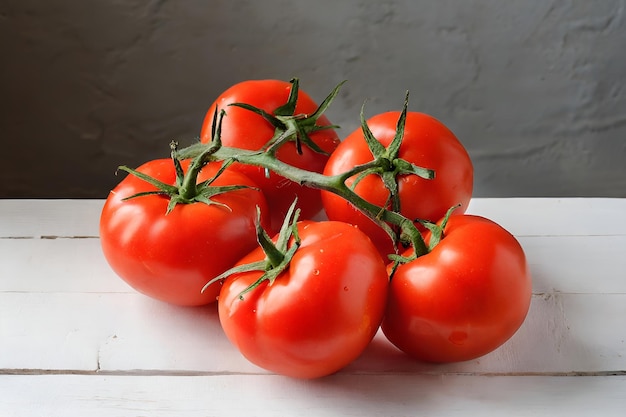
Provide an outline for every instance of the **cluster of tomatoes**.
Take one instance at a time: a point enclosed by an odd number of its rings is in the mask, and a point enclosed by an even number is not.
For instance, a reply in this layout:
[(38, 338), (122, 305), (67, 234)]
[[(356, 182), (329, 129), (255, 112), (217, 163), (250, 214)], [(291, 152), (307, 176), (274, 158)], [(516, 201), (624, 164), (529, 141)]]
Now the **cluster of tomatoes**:
[[(360, 166), (367, 167), (344, 181), (351, 192), (377, 207), (398, 213), (411, 221), (420, 232), (426, 251), (402, 244), (391, 232), (400, 230), (396, 223), (382, 229), (380, 221), (326, 186), (323, 191), (308, 177), (295, 182), (261, 164), (214, 160), (199, 164), (196, 160), (178, 158), (174, 147), (171, 158), (152, 160), (132, 171), (110, 192), (101, 214), (100, 233), (103, 252), (112, 269), (137, 291), (162, 301), (184, 306), (198, 306), (217, 302), (220, 322), (227, 337), (251, 362), (272, 372), (299, 378), (314, 378), (332, 374), (359, 357), (380, 328), (390, 342), (417, 360), (445, 362), (469, 360), (491, 352), (510, 338), (524, 321), (530, 304), (531, 281), (523, 249), (511, 234), (490, 219), (464, 214), (472, 195), (473, 169), (469, 155), (450, 129), (429, 115), (405, 110), (376, 114), (342, 140), (323, 112), (331, 99), (319, 106), (299, 86), (297, 81), (253, 80), (236, 84), (221, 94), (208, 111), (199, 140), (208, 146), (218, 137), (223, 147), (264, 152), (302, 171), (335, 178)], [(429, 180), (410, 172), (422, 166), (435, 174)], [(216, 130), (217, 109), (226, 111)], [(300, 217), (293, 215), (294, 200)]]

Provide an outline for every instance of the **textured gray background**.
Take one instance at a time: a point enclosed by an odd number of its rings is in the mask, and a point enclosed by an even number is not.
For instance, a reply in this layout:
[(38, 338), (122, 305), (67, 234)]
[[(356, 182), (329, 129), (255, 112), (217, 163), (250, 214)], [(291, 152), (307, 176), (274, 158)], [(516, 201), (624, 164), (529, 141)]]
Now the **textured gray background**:
[(214, 97), (235, 82), (253, 78), (301, 79), (302, 88), (320, 101), (339, 80), (349, 80), (327, 116), (342, 126), (341, 137), (357, 127), (359, 108), (367, 98), (367, 115), (401, 107), (405, 90), (411, 90), (410, 109), (430, 113), (448, 125), (465, 144), (475, 164), (475, 196), (626, 196), (626, 1), (557, 1), (535, 0), (508, 2), (496, 0), (299, 1), (113, 0), (0, 0), (0, 86), (1, 106), (0, 197), (103, 197), (120, 178), (113, 174), (119, 164), (137, 165), (149, 159), (168, 156), (168, 142), (175, 137), (185, 144), (198, 134), (204, 114)]

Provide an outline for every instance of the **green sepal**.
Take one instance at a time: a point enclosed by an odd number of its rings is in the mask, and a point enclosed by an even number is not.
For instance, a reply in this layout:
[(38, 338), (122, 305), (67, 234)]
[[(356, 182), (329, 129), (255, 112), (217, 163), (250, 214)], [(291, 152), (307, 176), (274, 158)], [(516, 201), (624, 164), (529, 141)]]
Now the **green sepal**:
[(360, 116), (361, 128), (363, 132), (364, 138), (373, 157), (377, 159), (385, 155), (386, 151), (385, 147), (376, 139), (367, 122), (364, 113), (365, 103), (361, 106)]
[(244, 185), (212, 186), (213, 182), (233, 163), (232, 159), (224, 161), (218, 171), (210, 178), (200, 183), (196, 183), (198, 175), (210, 160), (211, 156), (222, 146), (220, 138), (222, 119), (226, 113), (222, 110), (218, 113), (217, 108), (213, 117), (212, 135), (213, 139), (210, 145), (202, 145), (200, 153), (195, 156), (186, 174), (181, 166), (181, 159), (186, 159), (186, 155), (182, 156), (178, 149), (178, 143), (174, 141), (170, 142), (171, 158), (175, 168), (176, 179), (175, 185), (167, 184), (139, 171), (123, 166), (118, 168), (143, 180), (154, 186), (157, 190), (138, 193), (134, 195), (124, 198), (124, 200), (152, 195), (163, 195), (169, 198), (166, 214), (171, 212), (177, 204), (201, 203), (211, 205), (217, 205), (232, 210), (227, 205), (213, 200), (215, 196), (245, 188), (256, 189), (256, 188)]
[(310, 134), (322, 130), (335, 129), (339, 127), (335, 125), (327, 126), (316, 126), (317, 121), (335, 98), (345, 81), (343, 81), (337, 85), (312, 114), (308, 115), (295, 114), (299, 88), (299, 80), (295, 78), (290, 81), (292, 85), (287, 102), (283, 105), (276, 108), (272, 114), (264, 110), (246, 103), (232, 103), (228, 105), (239, 107), (253, 112), (260, 116), (273, 126), (275, 130), (272, 138), (263, 147), (263, 151), (273, 154), (286, 142), (295, 142), (297, 154), (302, 154), (303, 144), (317, 153), (328, 155), (328, 153), (322, 149), (310, 138)]
[(240, 273), (248, 272), (253, 271), (265, 271), (266, 265), (266, 261), (258, 261), (253, 263), (236, 266), (225, 271), (221, 274), (212, 279), (202, 288), (201, 292), (204, 292), (208, 287), (216, 282), (226, 279), (228, 276)]
[(299, 91), (299, 78), (293, 78), (289, 81), (292, 85), (287, 102), (284, 104), (274, 109), (273, 113), (278, 116), (294, 116), (295, 110), (297, 103)]
[(426, 220), (418, 219), (417, 221), (421, 224), (431, 232), (431, 237), (429, 241), (428, 250), (429, 252), (433, 250), (440, 242), (444, 236), (444, 231), (450, 217), (456, 209), (462, 205), (458, 204), (448, 209), (444, 217), (439, 225), (433, 222)]
[(285, 259), (282, 263), (277, 266), (265, 271), (263, 275), (256, 281), (245, 289), (239, 293), (238, 298), (242, 300), (244, 299), (244, 295), (258, 287), (259, 285), (265, 281), (268, 281), (268, 285), (272, 285), (275, 280), (282, 272), (289, 267), (290, 261), (295, 253), (298, 249), (300, 245), (299, 241), (295, 242), (285, 254)]
[(248, 110), (260, 116), (270, 123), (273, 127), (277, 129), (281, 128), (284, 129), (286, 128), (282, 122), (278, 118), (262, 109), (252, 105), (246, 103), (238, 102), (227, 104), (230, 106), (238, 107), (243, 109)]
[[(274, 243), (262, 226), (260, 209), (257, 205), (256, 228), (257, 240), (266, 255), (265, 260), (254, 262), (249, 264), (239, 265), (229, 269), (211, 280), (203, 287), (202, 291), (215, 282), (223, 280), (232, 275), (246, 272), (259, 271), (263, 273), (256, 281), (242, 291), (237, 297), (243, 300), (244, 295), (258, 287), (262, 282), (268, 281), (270, 286), (282, 272), (289, 267), (291, 260), (293, 256), (300, 246), (300, 240), (297, 229), (297, 224), (299, 216), (299, 209), (295, 209), (297, 200), (295, 200), (290, 207), (280, 230), (278, 238), (276, 243)], [(289, 248), (289, 243), (292, 237), (294, 242)]]
[(435, 171), (431, 169), (420, 167), (410, 162), (400, 158), (396, 158), (394, 161), (394, 165), (399, 173), (404, 174), (411, 174), (416, 175), (424, 179), (431, 180), (435, 178)]
[(360, 117), (363, 136), (372, 155), (375, 161), (378, 161), (378, 165), (360, 173), (351, 186), (353, 190), (360, 181), (367, 176), (373, 174), (379, 175), (383, 180), (385, 187), (390, 191), (391, 197), (390, 201), (395, 202), (392, 207), (394, 211), (399, 211), (399, 201), (396, 197), (398, 193), (398, 184), (397, 177), (400, 175), (416, 175), (424, 179), (432, 180), (435, 176), (435, 172), (430, 169), (420, 167), (403, 159), (398, 157), (401, 144), (404, 136), (409, 94), (407, 91), (405, 98), (403, 109), (397, 123), (395, 136), (387, 148), (386, 148), (376, 139), (368, 125), (364, 113), (365, 104), (361, 107)]
[(213, 200), (212, 197), (222, 194), (243, 189), (251, 189), (258, 190), (257, 188), (244, 185), (233, 185), (229, 186), (208, 186), (199, 190), (199, 194), (194, 199), (192, 202), (200, 202), (208, 205), (212, 205), (212, 204), (220, 206), (232, 211), (232, 209), (227, 205)]
[(169, 184), (160, 181), (148, 175), (126, 166), (119, 166), (118, 169), (126, 172), (156, 187), (159, 190), (155, 192), (150, 192), (140, 193), (124, 198), (123, 200), (131, 199), (142, 195), (153, 194), (157, 193), (160, 194), (168, 194), (166, 195), (174, 194), (178, 192), (178, 188)]

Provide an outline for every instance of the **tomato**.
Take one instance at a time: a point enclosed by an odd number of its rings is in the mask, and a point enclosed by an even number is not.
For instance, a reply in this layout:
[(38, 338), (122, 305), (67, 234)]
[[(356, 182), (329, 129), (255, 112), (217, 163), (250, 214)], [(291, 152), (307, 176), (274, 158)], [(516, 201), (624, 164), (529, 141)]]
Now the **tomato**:
[[(222, 121), (221, 139), (224, 146), (250, 150), (261, 150), (271, 140), (275, 132), (275, 127), (261, 116), (250, 110), (229, 105), (235, 103), (245, 103), (261, 109), (273, 115), (279, 107), (287, 103), (293, 83), (277, 80), (249, 80), (234, 85), (222, 93), (210, 107), (206, 114), (201, 131), (201, 141), (206, 144), (212, 140), (211, 130), (216, 107), (227, 112)], [(277, 231), (282, 223), (290, 205), (297, 196), (300, 206), (302, 219), (311, 218), (320, 212), (322, 208), (319, 190), (302, 186), (274, 173), (267, 174), (263, 168), (240, 164), (232, 165), (250, 178), (262, 189), (267, 198), (271, 214), (272, 230)], [(300, 155), (294, 142), (284, 143), (277, 151), (276, 155), (278, 159), (296, 167), (321, 173), (329, 156), (339, 143), (339, 139), (334, 129), (324, 129), (310, 132), (308, 137), (327, 154), (317, 152), (302, 144)], [(298, 90), (295, 112), (296, 117), (304, 118), (314, 113), (318, 106), (306, 92)], [(315, 126), (332, 126), (325, 115), (321, 115), (316, 121)]]
[[(114, 271), (134, 289), (153, 298), (177, 305), (194, 306), (215, 302), (220, 288), (220, 284), (213, 284), (202, 294), (201, 289), (209, 281), (232, 266), (236, 261), (256, 246), (255, 227), (256, 206), (260, 206), (262, 213), (267, 211), (266, 199), (258, 189), (245, 188), (216, 195), (211, 199), (219, 204), (208, 204), (197, 202), (187, 204), (179, 203), (166, 215), (170, 198), (162, 195), (145, 195), (126, 200), (122, 199), (138, 193), (157, 190), (154, 186), (133, 175), (128, 175), (111, 191), (102, 210), (100, 224), (100, 237), (102, 249), (106, 259)], [(136, 170), (173, 186), (177, 180), (173, 162), (169, 158), (149, 161)], [(239, 172), (227, 170), (212, 183), (217, 186), (239, 184), (255, 187), (254, 183)], [(216, 172), (218, 165), (207, 165), (198, 177), (198, 182), (211, 178)], [(184, 161), (183, 168), (187, 170), (189, 163)]]
[(386, 316), (382, 324), (383, 333), (395, 346), (416, 359), (434, 362), (450, 362), (470, 360), (485, 355), (500, 346), (516, 332), (523, 322), (528, 312), (531, 298), (531, 278), (522, 247), (510, 233), (492, 221), (478, 216), (462, 215), (452, 215), (445, 227), (443, 239), (429, 253), (398, 267), (391, 280)]
[[(354, 226), (339, 222), (313, 222), (304, 220), (297, 224), (301, 243), (286, 269), (282, 271), (272, 283), (266, 280), (240, 298), (240, 294), (262, 276), (262, 271), (237, 273), (225, 279), (218, 303), (220, 322), (228, 338), (248, 360), (261, 367), (280, 374), (300, 378), (314, 378), (328, 375), (344, 367), (360, 355), (375, 335), (383, 316), (387, 296), (388, 278), (384, 262), (369, 239)], [(258, 248), (240, 261), (241, 265), (264, 260), (264, 251)]]
[[(435, 221), (443, 218), (448, 209), (460, 203), (455, 213), (463, 213), (469, 204), (473, 187), (473, 166), (467, 151), (453, 133), (441, 122), (429, 115), (416, 112), (407, 112), (404, 136), (398, 153), (398, 157), (420, 167), (435, 170), (435, 179), (425, 179), (413, 174), (402, 174), (397, 176), (398, 191), (400, 202), (400, 213), (410, 219), (419, 219)], [(325, 211), (329, 219), (348, 222), (358, 225), (374, 242), (383, 256), (394, 252), (393, 242), (384, 230), (345, 200), (329, 192), (322, 192), (322, 198)], [(328, 160), (324, 171), (324, 175), (334, 175), (347, 172), (355, 166), (369, 162), (374, 159), (365, 139), (363, 129), (357, 129), (345, 138)], [(378, 206), (389, 208), (389, 191), (378, 174), (368, 174), (354, 187), (354, 191), (364, 199)], [(389, 146), (396, 134), (396, 124), (402, 112), (394, 112), (381, 113), (367, 120), (367, 124), (376, 139), (385, 147)], [(356, 176), (345, 181), (348, 186), (353, 186)]]

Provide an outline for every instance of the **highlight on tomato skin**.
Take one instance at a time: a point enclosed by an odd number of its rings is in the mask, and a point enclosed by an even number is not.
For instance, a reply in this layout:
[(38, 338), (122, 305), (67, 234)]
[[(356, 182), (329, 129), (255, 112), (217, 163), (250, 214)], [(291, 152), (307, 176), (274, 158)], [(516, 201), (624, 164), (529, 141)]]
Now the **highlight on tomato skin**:
[[(289, 266), (271, 284), (266, 281), (240, 297), (241, 293), (259, 278), (261, 271), (238, 273), (225, 279), (219, 298), (218, 307), (220, 322), (228, 339), (249, 361), (260, 367), (278, 374), (303, 379), (319, 378), (335, 373), (356, 359), (367, 347), (378, 330), (385, 309), (388, 287), (388, 277), (385, 264), (374, 246), (360, 230), (346, 223), (325, 221), (321, 222), (302, 221), (298, 223), (298, 233), (301, 239), (301, 245), (294, 254)], [(261, 260), (265, 256), (260, 247), (241, 260), (238, 264), (247, 264)]]
[(529, 310), (532, 292), (532, 280), (523, 249), (517, 240), (506, 230), (494, 222), (482, 217), (470, 215), (452, 215), (446, 225), (444, 237), (431, 252), (397, 268), (391, 281), (385, 317), (381, 327), (383, 332), (389, 341), (414, 359), (441, 363), (465, 361), (478, 358), (495, 350), (511, 338), (523, 323)]

